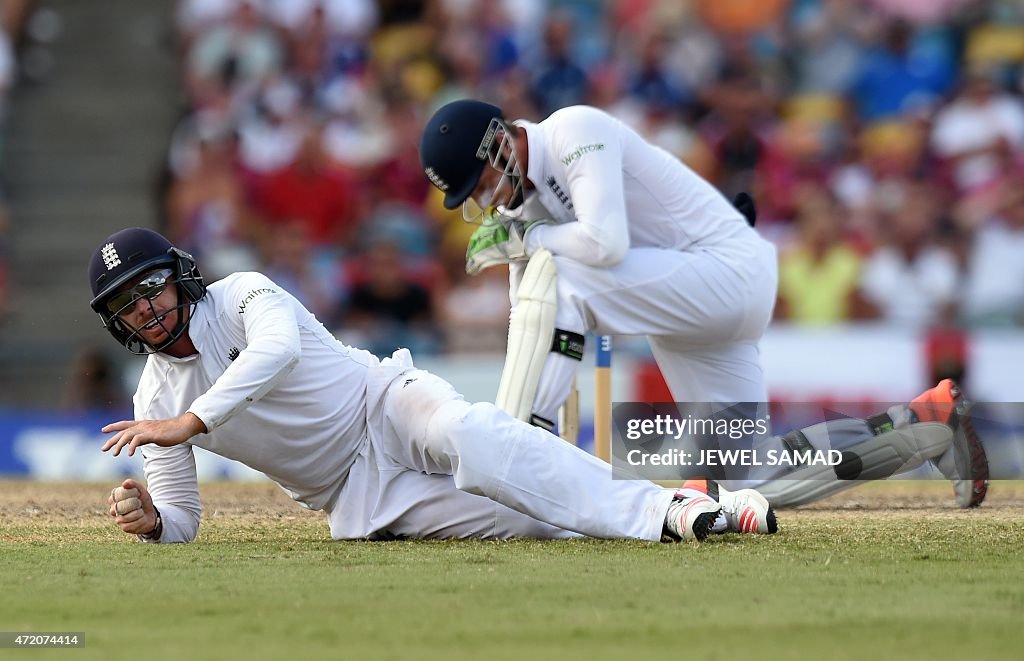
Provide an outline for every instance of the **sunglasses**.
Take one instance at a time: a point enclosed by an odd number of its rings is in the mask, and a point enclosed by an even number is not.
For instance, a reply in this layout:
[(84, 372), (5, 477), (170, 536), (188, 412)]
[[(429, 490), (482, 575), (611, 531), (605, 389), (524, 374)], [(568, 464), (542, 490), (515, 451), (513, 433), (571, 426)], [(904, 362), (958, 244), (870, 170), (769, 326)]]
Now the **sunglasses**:
[(171, 269), (161, 269), (148, 275), (132, 287), (126, 290), (114, 294), (105, 304), (110, 313), (116, 315), (135, 303), (140, 299), (150, 301), (164, 292), (174, 273)]

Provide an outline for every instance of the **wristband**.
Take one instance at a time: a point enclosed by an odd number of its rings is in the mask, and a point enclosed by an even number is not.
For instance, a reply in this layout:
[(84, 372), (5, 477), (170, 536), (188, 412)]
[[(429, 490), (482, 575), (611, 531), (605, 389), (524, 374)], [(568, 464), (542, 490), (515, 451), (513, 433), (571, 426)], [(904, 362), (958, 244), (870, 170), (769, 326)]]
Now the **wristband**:
[(163, 530), (162, 517), (158, 509), (154, 505), (154, 509), (156, 514), (156, 523), (154, 527), (150, 532), (143, 534), (139, 534), (138, 538), (143, 541), (156, 541), (160, 539)]

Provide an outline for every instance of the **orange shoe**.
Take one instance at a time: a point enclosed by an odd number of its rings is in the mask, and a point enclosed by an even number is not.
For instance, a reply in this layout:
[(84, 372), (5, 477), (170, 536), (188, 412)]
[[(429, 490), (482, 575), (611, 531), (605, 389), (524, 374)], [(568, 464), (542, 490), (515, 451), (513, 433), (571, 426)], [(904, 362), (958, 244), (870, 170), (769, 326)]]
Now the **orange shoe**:
[(961, 390), (952, 379), (944, 379), (936, 386), (924, 392), (908, 405), (920, 422), (939, 422), (949, 425), (954, 431), (953, 447), (958, 479), (953, 481), (958, 506), (965, 508), (976, 507), (981, 504), (987, 494), (989, 471), (985, 450), (974, 428), (970, 413), (971, 404), (963, 398)]
[(718, 485), (716, 481), (703, 478), (691, 478), (684, 481), (680, 489), (689, 489), (700, 492), (711, 497), (717, 501), (718, 499)]
[(915, 414), (920, 422), (938, 422), (947, 423), (955, 408), (956, 404), (961, 398), (960, 390), (952, 379), (944, 379), (937, 385), (921, 394), (910, 403), (909, 407)]

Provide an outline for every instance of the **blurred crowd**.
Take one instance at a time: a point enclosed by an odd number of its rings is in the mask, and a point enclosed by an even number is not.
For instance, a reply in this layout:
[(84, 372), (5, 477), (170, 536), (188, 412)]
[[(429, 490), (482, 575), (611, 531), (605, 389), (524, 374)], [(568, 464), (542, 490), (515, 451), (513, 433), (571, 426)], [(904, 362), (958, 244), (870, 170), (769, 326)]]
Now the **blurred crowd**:
[[(4, 135), (9, 95), (17, 80), (18, 69), (16, 55), (16, 49), (23, 37), (27, 20), (32, 8), (32, 0), (1, 0), (0, 5), (0, 136)], [(6, 191), (0, 184), (0, 322), (2, 322), (9, 305), (8, 285), (9, 279), (9, 250), (10, 214)], [(0, 162), (6, 158), (5, 144), (0, 139)]]
[(453, 98), (476, 97), (496, 103), (512, 118), (542, 119), (560, 107), (583, 103), (602, 107), (630, 124), (718, 186), (727, 197), (750, 190), (759, 204), (759, 229), (780, 248), (779, 320), (822, 325), (868, 318), (919, 329), (1024, 325), (1024, 3), (1008, 0), (460, 0), (179, 0), (175, 30), (186, 109), (171, 138), (162, 190), (165, 229), (172, 240), (193, 252), (213, 280), (234, 270), (259, 269), (293, 292), (344, 340), (384, 354), (403, 344), (418, 353), (503, 350), (508, 310), (507, 274), (497, 269), (471, 279), (464, 274), (464, 249), (473, 228), (445, 209), (419, 168), (418, 133), (434, 109)]

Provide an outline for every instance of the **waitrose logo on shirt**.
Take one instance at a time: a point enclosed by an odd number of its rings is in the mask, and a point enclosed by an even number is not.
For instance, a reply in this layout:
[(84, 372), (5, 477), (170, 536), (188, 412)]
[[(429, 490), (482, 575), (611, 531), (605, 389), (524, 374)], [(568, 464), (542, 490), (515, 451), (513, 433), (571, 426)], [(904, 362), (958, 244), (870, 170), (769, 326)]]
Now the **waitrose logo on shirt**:
[(578, 146), (576, 149), (564, 155), (561, 159), (562, 163), (567, 167), (587, 153), (604, 150), (606, 146), (602, 143), (593, 143), (595, 144), (590, 144)]
[(238, 311), (240, 315), (244, 314), (249, 303), (256, 297), (262, 294), (269, 293), (276, 293), (276, 290), (269, 288), (252, 289), (242, 300), (239, 306), (239, 310)]

